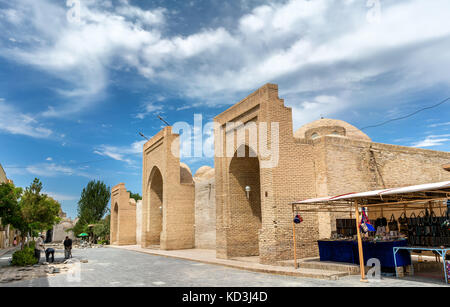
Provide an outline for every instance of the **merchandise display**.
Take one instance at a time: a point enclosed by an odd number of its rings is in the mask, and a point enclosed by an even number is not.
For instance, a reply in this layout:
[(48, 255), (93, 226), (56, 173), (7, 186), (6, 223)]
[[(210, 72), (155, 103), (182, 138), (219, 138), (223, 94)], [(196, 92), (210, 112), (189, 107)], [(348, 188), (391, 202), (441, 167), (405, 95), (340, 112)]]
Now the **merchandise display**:
[(409, 245), (412, 246), (437, 247), (435, 246), (450, 247), (450, 230), (448, 214), (439, 217), (432, 211), (425, 210), (420, 212), (417, 216), (413, 213), (407, 221), (408, 237)]

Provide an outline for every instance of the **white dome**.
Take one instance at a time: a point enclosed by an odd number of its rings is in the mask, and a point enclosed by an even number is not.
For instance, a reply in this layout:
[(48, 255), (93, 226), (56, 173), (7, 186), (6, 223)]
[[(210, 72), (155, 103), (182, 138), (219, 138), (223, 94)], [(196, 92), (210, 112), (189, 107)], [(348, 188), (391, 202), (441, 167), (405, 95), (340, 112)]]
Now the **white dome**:
[(215, 177), (215, 170), (209, 166), (203, 166), (199, 168), (194, 176), (195, 181), (200, 180), (207, 180)]
[(180, 183), (191, 183), (193, 182), (191, 170), (190, 170), (189, 166), (184, 163), (180, 163)]
[(329, 135), (341, 137), (345, 137), (351, 139), (365, 141), (371, 141), (370, 137), (363, 132), (359, 129), (352, 125), (346, 122), (341, 120), (329, 119), (321, 119), (310, 123), (303, 126), (295, 132), (294, 137), (300, 139), (315, 139), (324, 136), (329, 136)]

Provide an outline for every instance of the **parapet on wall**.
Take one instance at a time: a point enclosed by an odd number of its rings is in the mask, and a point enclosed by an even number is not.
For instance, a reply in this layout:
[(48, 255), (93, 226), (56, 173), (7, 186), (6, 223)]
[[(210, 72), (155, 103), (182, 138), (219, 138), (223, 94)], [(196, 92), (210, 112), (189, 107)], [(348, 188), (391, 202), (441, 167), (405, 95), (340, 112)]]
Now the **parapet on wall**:
[(136, 244), (136, 202), (134, 199), (130, 199), (130, 193), (126, 189), (124, 183), (121, 183), (111, 189), (111, 224), (110, 229), (111, 245), (132, 245)]

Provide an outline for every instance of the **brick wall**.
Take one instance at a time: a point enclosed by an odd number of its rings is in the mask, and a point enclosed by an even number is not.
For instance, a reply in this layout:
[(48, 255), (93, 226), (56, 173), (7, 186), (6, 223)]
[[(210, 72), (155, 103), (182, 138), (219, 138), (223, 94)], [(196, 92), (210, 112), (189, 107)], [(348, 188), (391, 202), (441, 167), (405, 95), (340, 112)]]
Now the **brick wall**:
[[(260, 178), (259, 199), (261, 203), (261, 228), (257, 237), (253, 232), (254, 226), (247, 234), (245, 229), (237, 230), (236, 224), (252, 224), (252, 217), (242, 209), (238, 211), (236, 208), (250, 208), (251, 206), (243, 206), (245, 194), (243, 190), (243, 185), (238, 182), (240, 176), (247, 176), (245, 172), (239, 173), (240, 166), (235, 173), (230, 166), (232, 162), (230, 157), (217, 157), (217, 151), (215, 160), (216, 178), (217, 236), (217, 257), (224, 258), (255, 254), (255, 240), (258, 240), (260, 263), (272, 263), (277, 260), (292, 258), (292, 213), (289, 203), (296, 199), (315, 197), (314, 164), (312, 158), (312, 148), (304, 144), (299, 144), (294, 140), (292, 128), (292, 110), (284, 106), (284, 101), (278, 98), (278, 87), (269, 83), (214, 119), (222, 126), (229, 122), (243, 122), (268, 123), (269, 132), (274, 122), (279, 124), (279, 161), (272, 167), (261, 167), (267, 161), (257, 150), (260, 167)], [(297, 231), (299, 254), (306, 257), (318, 254), (316, 241), (319, 236), (317, 214), (308, 214), (303, 224)], [(234, 142), (234, 152), (243, 144), (237, 144), (237, 132), (230, 131), (236, 136), (227, 139), (225, 130), (216, 131), (216, 143), (221, 140), (225, 149), (228, 142)], [(247, 132), (245, 143), (251, 147), (250, 140)], [(270, 132), (267, 137), (269, 145), (273, 143)], [(257, 148), (260, 148), (258, 139)]]
[[(327, 153), (328, 195), (334, 195), (355, 192), (360, 192), (380, 189), (406, 186), (450, 180), (450, 173), (445, 171), (441, 166), (450, 159), (450, 153), (393, 145), (359, 141), (333, 137), (325, 137), (314, 142), (314, 146), (325, 147)], [(383, 212), (384, 217), (389, 218), (393, 212), (397, 219), (405, 210)], [(381, 215), (381, 210), (373, 211), (369, 213), (369, 218), (374, 219)], [(407, 210), (407, 217), (414, 211)], [(437, 214), (441, 212), (437, 210)]]
[(136, 244), (136, 203), (134, 199), (130, 199), (130, 193), (126, 190), (124, 182), (112, 188), (111, 193), (111, 226), (110, 230), (111, 244), (116, 245), (132, 245)]
[(195, 247), (203, 249), (216, 249), (216, 217), (215, 194), (215, 188), (214, 169), (210, 169), (209, 171), (212, 176), (205, 176), (200, 178), (196, 176), (195, 181)]
[[(190, 248), (194, 247), (194, 224), (195, 220), (194, 211), (194, 205), (195, 191), (192, 176), (186, 166), (180, 164), (179, 155), (179, 135), (172, 133), (171, 127), (166, 127), (144, 144), (143, 169), (143, 192), (142, 246), (146, 247), (159, 244), (161, 249), (169, 250)], [(172, 149), (178, 152), (173, 153)]]
[[(144, 145), (143, 168), (142, 236), (141, 245), (145, 247), (159, 243), (162, 249), (205, 248), (216, 248), (217, 258), (259, 255), (261, 263), (270, 263), (293, 258), (293, 215), (290, 202), (316, 197), (449, 180), (450, 174), (441, 167), (450, 160), (450, 153), (373, 143), (368, 136), (349, 124), (333, 120), (325, 120), (311, 124), (296, 133), (301, 137), (294, 137), (292, 122), (292, 110), (284, 106), (284, 101), (278, 97), (278, 86), (268, 83), (214, 119), (220, 128), (215, 131), (215, 144), (216, 148), (214, 178), (193, 181), (188, 166), (181, 164), (177, 155), (172, 155), (172, 148), (180, 149), (178, 135), (172, 133), (171, 127), (166, 127)], [(350, 218), (353, 213), (301, 213), (304, 223), (295, 226), (298, 257), (318, 256), (317, 239), (327, 238), (336, 227), (335, 218)], [(255, 143), (250, 134), (252, 127), (267, 123), (269, 130), (267, 142), (273, 145), (275, 140), (270, 133), (271, 127), (279, 127), (277, 162), (271, 166), (266, 163), (271, 159), (260, 152), (261, 131)], [(227, 130), (226, 123), (242, 123), (242, 126)], [(237, 157), (236, 153), (243, 148), (247, 148), (245, 158)], [(245, 186), (251, 186), (250, 198), (245, 193)], [(219, 149), (231, 148), (229, 157)], [(257, 153), (256, 157), (250, 157), (249, 151)], [(319, 137), (312, 139), (313, 133), (320, 133)], [(330, 123), (326, 128), (321, 126), (323, 122)]]
[[(284, 259), (291, 259), (293, 254), (291, 202), (308, 198), (364, 191), (385, 187), (394, 187), (446, 180), (450, 180), (449, 174), (440, 167), (450, 159), (449, 153), (372, 143), (366, 135), (359, 131), (346, 131), (346, 129), (356, 129), (352, 125), (320, 127), (305, 132), (303, 139), (293, 138), (291, 109), (284, 106), (284, 101), (278, 98), (278, 89), (276, 85), (267, 84), (214, 119), (223, 129), (216, 131), (215, 136), (216, 146), (215, 168), (216, 172), (217, 240), (217, 258), (228, 258), (240, 255), (255, 255), (255, 241), (258, 237), (260, 263), (270, 263)], [(234, 174), (231, 170), (231, 158), (217, 156), (217, 146), (220, 142), (225, 149), (227, 144), (233, 144), (235, 152), (239, 146), (236, 131), (225, 131), (225, 125), (231, 122), (279, 124), (279, 163), (273, 167), (260, 169), (261, 228), (257, 238), (252, 229), (235, 228), (242, 219), (252, 225), (252, 217), (243, 211), (234, 209), (244, 202), (236, 196), (239, 192), (243, 195), (243, 186), (237, 183), (239, 176), (245, 176), (245, 172)], [(335, 219), (340, 217), (347, 218), (352, 215), (348, 213), (303, 213), (304, 222), (296, 226), (297, 249), (299, 257), (318, 256), (317, 239), (328, 238), (336, 226)], [(312, 140), (311, 138), (316, 130), (324, 135), (335, 134), (335, 136), (325, 136)], [(251, 147), (253, 143), (246, 132), (245, 144)], [(260, 166), (265, 159), (258, 155)]]
[(136, 243), (137, 245), (141, 245), (142, 241), (142, 200), (140, 200), (136, 202)]

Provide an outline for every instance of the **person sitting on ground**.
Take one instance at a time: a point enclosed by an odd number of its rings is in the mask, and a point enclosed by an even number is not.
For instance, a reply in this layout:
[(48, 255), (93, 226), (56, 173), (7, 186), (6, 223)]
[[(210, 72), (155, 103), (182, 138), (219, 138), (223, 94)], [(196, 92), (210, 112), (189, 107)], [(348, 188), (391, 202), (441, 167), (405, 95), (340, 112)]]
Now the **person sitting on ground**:
[(64, 244), (65, 254), (65, 259), (68, 259), (72, 257), (71, 251), (72, 249), (72, 241), (67, 235), (66, 237), (63, 244)]
[[(46, 262), (50, 262), (53, 263), (54, 261), (54, 256), (55, 250), (52, 248), (47, 248), (45, 251), (46, 258)], [(50, 254), (51, 256), (51, 261), (49, 261), (50, 259)]]
[(35, 258), (37, 259), (37, 263), (39, 263), (41, 255), (41, 251), (44, 251), (45, 249), (44, 240), (44, 236), (42, 235), (38, 237), (35, 242)]

